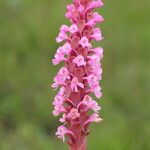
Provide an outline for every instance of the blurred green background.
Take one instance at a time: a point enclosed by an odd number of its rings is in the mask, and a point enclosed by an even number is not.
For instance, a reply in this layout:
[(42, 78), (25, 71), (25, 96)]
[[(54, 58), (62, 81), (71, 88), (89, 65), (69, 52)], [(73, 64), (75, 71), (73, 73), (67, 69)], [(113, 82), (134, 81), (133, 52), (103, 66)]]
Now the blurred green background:
[[(59, 45), (54, 42), (57, 35), (61, 24), (70, 24), (64, 17), (66, 4), (71, 2), (71, 0), (0, 0), (0, 150), (67, 150), (66, 145), (57, 139), (54, 134), (59, 123), (58, 118), (54, 118), (51, 113), (52, 109), (52, 103), (55, 92), (50, 88), (53, 78), (59, 67), (52, 66), (51, 61), (56, 50)], [(99, 10), (105, 18), (105, 22), (101, 26), (104, 37), (104, 41), (94, 45), (99, 46), (103, 46), (105, 50), (105, 56), (103, 60), (103, 80), (101, 84), (103, 93), (103, 97), (99, 102), (102, 107), (101, 115), (104, 120), (101, 125), (95, 124), (90, 127), (92, 131), (88, 139), (88, 150), (150, 150), (150, 60), (150, 21), (149, 17), (150, 11), (150, 0), (143, 1), (137, 0), (104, 0), (105, 6), (103, 9)]]

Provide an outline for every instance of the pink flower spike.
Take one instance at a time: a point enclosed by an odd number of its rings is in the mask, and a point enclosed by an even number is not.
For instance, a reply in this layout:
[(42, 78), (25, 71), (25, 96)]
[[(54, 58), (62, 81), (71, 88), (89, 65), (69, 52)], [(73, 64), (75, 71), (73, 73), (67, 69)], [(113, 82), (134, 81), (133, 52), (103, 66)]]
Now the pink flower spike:
[(82, 55), (78, 55), (74, 60), (73, 58), (73, 63), (78, 64), (76, 65), (80, 67), (81, 66), (86, 66), (86, 63), (83, 56)]
[(63, 65), (54, 78), (54, 82), (51, 87), (55, 89), (60, 88), (60, 89), (54, 98), (52, 105), (54, 106), (54, 110), (52, 112), (55, 117), (61, 115), (59, 120), (63, 125), (59, 126), (56, 133), (56, 136), (64, 141), (66, 136), (66, 142), (69, 146), (68, 149), (73, 150), (87, 150), (87, 136), (89, 132), (88, 127), (91, 123), (96, 122), (101, 122), (102, 120), (98, 114), (101, 108), (91, 95), (94, 94), (94, 98), (95, 97), (99, 99), (102, 96), (100, 83), (99, 83), (102, 78), (102, 70), (101, 61), (103, 57), (103, 49), (100, 47), (92, 48), (93, 41), (100, 41), (103, 39), (101, 31), (96, 24), (104, 21), (103, 17), (99, 13), (94, 11), (94, 8), (98, 8), (103, 6), (102, 0), (72, 0), (74, 3), (67, 5), (66, 18), (70, 20), (71, 24), (69, 25), (62, 25), (60, 28), (60, 32), (56, 40), (57, 43), (64, 42), (57, 50), (52, 61), (55, 66), (63, 61)]
[(80, 41), (79, 42), (79, 43), (83, 48), (87, 48), (85, 47), (90, 48), (91, 48), (91, 43), (90, 45), (89, 41), (87, 37), (82, 37)]
[(78, 28), (76, 24), (72, 24), (70, 28), (69, 29), (70, 33), (74, 34), (74, 33), (78, 32)]
[(71, 82), (71, 88), (73, 91), (78, 92), (78, 87), (84, 88), (84, 85), (78, 81), (77, 77), (74, 77)]

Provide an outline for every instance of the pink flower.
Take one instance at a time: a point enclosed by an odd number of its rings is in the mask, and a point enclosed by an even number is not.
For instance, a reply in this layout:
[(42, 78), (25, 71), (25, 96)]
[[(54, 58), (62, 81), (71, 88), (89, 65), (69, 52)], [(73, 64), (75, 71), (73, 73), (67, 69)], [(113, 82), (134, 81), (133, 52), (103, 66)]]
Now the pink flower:
[(59, 70), (58, 74), (63, 77), (64, 80), (68, 80), (67, 79), (69, 80), (70, 78), (68, 69), (65, 67), (63, 67)]
[(60, 53), (56, 53), (54, 57), (55, 57), (52, 61), (53, 64), (56, 65), (63, 61), (67, 60), (66, 59), (63, 53), (59, 52)]
[(64, 52), (64, 54), (69, 55), (72, 49), (70, 43), (69, 44), (68, 42), (64, 44), (62, 48), (62, 49)]
[(99, 56), (100, 60), (103, 58), (103, 48), (99, 47), (98, 48), (94, 48), (92, 51)]
[(66, 61), (66, 56), (70, 54), (72, 49), (70, 43), (66, 42), (65, 44), (57, 49), (57, 52), (54, 57), (55, 57), (52, 61), (54, 65), (56, 65), (63, 61)]
[(59, 119), (60, 122), (64, 123), (66, 119), (66, 114), (63, 114), (62, 118)]
[(72, 4), (68, 5), (67, 6), (67, 10), (73, 12), (75, 11), (75, 6)]
[(65, 135), (67, 132), (67, 128), (64, 126), (59, 126), (57, 130), (56, 135), (58, 138), (63, 139), (63, 143), (65, 140)]
[(91, 27), (96, 25), (96, 23), (94, 19), (89, 20), (86, 24), (87, 25)]
[(95, 122), (100, 122), (104, 120), (98, 116), (100, 115), (96, 114), (98, 113), (94, 113), (90, 116), (89, 116), (87, 120), (84, 124), (84, 129), (86, 130), (90, 123)]
[(66, 25), (62, 25), (60, 29), (61, 34), (62, 33), (65, 33), (69, 31), (69, 27)]
[(59, 71), (57, 75), (55, 76), (54, 81), (55, 83), (51, 86), (54, 88), (56, 88), (60, 85), (64, 85), (65, 83), (64, 82), (69, 79), (70, 79), (69, 72), (67, 68), (66, 67), (62, 67)]
[(58, 95), (63, 96), (65, 93), (65, 88), (66, 87), (62, 86), (59, 91), (58, 94)]
[(78, 110), (74, 108), (72, 108), (68, 115), (69, 118), (74, 119), (78, 118), (80, 115), (78, 112)]
[(95, 100), (91, 100), (93, 99), (89, 96), (87, 95), (85, 95), (82, 101), (79, 103), (77, 108), (80, 110), (85, 111), (92, 110), (97, 113), (98, 113), (99, 110), (101, 110), (101, 108)]
[(89, 41), (87, 37), (82, 37), (80, 41), (79, 42), (80, 45), (84, 48), (91, 48), (91, 43), (90, 45)]
[(93, 29), (93, 35), (91, 36), (94, 40), (99, 41), (103, 39), (101, 32), (102, 31), (98, 28), (94, 28), (96, 29)]
[(86, 66), (86, 63), (83, 56), (82, 55), (78, 55), (74, 60), (73, 58), (73, 63), (77, 64), (77, 66)]
[(81, 13), (85, 12), (84, 11), (84, 6), (80, 5), (78, 8), (78, 11)]
[(72, 24), (70, 28), (69, 29), (70, 33), (74, 34), (74, 33), (78, 32), (78, 28), (76, 24)]
[(92, 98), (90, 96), (86, 95), (83, 100), (83, 104), (84, 104), (89, 108), (87, 109), (91, 109), (95, 111), (96, 112), (98, 112), (101, 108), (96, 101), (92, 100)]
[(94, 13), (93, 14), (92, 18), (85, 24), (91, 27), (95, 26), (97, 22), (98, 23), (104, 22), (102, 21), (104, 20), (103, 17), (96, 12)]
[(99, 81), (97, 77), (93, 74), (91, 74), (88, 76), (84, 78), (87, 79), (89, 86), (92, 88), (98, 85), (99, 85)]
[(95, 61), (99, 62), (100, 60), (100, 56), (97, 54), (95, 54), (91, 56), (88, 56), (88, 58), (94, 61)]
[(68, 5), (67, 6), (67, 10), (66, 15), (65, 13), (66, 18), (70, 19), (72, 22), (75, 16), (75, 10), (76, 10), (74, 5), (72, 4)]
[(99, 85), (99, 80), (94, 74), (90, 74), (89, 76), (84, 79), (87, 79), (88, 83), (90, 87), (90, 91), (92, 91), (95, 95), (98, 99), (99, 98), (102, 96), (101, 90), (100, 92), (101, 89)]
[(56, 116), (61, 115), (59, 121), (64, 125), (59, 126), (56, 133), (56, 136), (64, 141), (67, 136), (67, 143), (70, 150), (86, 150), (86, 139), (89, 132), (88, 127), (93, 122), (101, 122), (102, 120), (98, 114), (101, 108), (96, 101), (92, 99), (91, 94), (94, 94), (95, 98), (100, 98), (102, 95), (101, 91), (101, 87), (99, 83), (102, 78), (102, 67), (100, 62), (103, 57), (103, 49), (100, 47), (96, 48), (92, 48), (91, 41), (99, 41), (103, 39), (101, 31), (96, 25), (104, 20), (102, 16), (98, 13), (93, 11), (95, 7), (96, 8), (103, 7), (103, 2), (100, 0), (73, 0), (73, 4), (67, 5), (67, 11), (65, 15), (71, 22), (71, 26), (63, 25), (61, 26), (59, 35), (56, 39), (56, 42), (64, 42), (64, 44), (58, 48), (54, 57), (52, 61), (55, 66), (63, 61), (64, 65), (58, 72), (54, 78), (54, 82), (51, 86), (55, 89), (60, 88), (60, 89), (54, 98), (53, 105), (54, 106), (53, 115)]
[(98, 85), (94, 87), (90, 90), (95, 94), (95, 95), (98, 99), (99, 98), (102, 96), (101, 90), (101, 87)]
[(57, 38), (56, 39), (57, 44), (58, 43), (62, 42), (62, 41), (67, 39), (67, 34), (64, 32), (60, 32)]
[(94, 54), (87, 57), (89, 58), (93, 61), (97, 61), (99, 64), (99, 62), (103, 57), (103, 49), (100, 47), (96, 48), (95, 48), (89, 51), (94, 53)]
[(99, 23), (104, 21), (104, 19), (101, 15), (100, 16), (98, 12), (94, 12), (96, 13), (93, 13), (93, 18), (96, 23)]
[(84, 88), (84, 85), (83, 84), (79, 82), (77, 77), (74, 77), (71, 82), (71, 88), (73, 91), (78, 92), (78, 87), (83, 88)]
[(57, 137), (63, 140), (64, 143), (65, 141), (65, 135), (68, 135), (72, 141), (73, 142), (75, 142), (75, 138), (73, 133), (64, 126), (62, 125), (58, 127), (56, 134)]
[(88, 62), (91, 67), (91, 71), (100, 81), (101, 79), (102, 69), (100, 63), (96, 61), (91, 59), (89, 62)]
[(71, 47), (70, 43), (66, 42), (65, 44), (57, 49), (57, 53), (55, 54), (61, 54), (65, 56), (65, 55), (69, 55), (70, 53), (72, 48)]
[(102, 0), (97, 0), (97, 7), (102, 7), (103, 5), (103, 4)]
[(64, 97), (58, 94), (58, 95), (55, 96), (53, 104), (55, 106), (62, 105), (64, 101)]
[(90, 2), (89, 1), (88, 9), (87, 10), (96, 8), (101, 7), (103, 6), (103, 2), (100, 0), (94, 0)]
[(66, 110), (64, 106), (60, 104), (61, 105), (56, 105), (54, 108), (53, 112), (52, 112), (54, 116), (57, 116), (62, 113), (66, 112)]
[(101, 119), (97, 113), (95, 113), (91, 115), (85, 124), (86, 124), (86, 123), (91, 121), (92, 122), (99, 122), (103, 120), (104, 119)]

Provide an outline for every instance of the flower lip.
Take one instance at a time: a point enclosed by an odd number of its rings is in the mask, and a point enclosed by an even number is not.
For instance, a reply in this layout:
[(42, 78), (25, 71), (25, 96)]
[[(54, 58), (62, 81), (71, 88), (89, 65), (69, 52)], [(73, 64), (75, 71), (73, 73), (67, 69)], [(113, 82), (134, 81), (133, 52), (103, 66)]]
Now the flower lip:
[(57, 137), (63, 140), (64, 143), (65, 141), (65, 135), (68, 135), (72, 141), (72, 143), (75, 143), (76, 141), (75, 137), (73, 132), (66, 128), (66, 127), (62, 125), (58, 127), (56, 134)]
[(82, 66), (86, 66), (86, 63), (83, 56), (82, 55), (78, 55), (74, 60), (73, 58), (73, 63), (77, 64), (78, 67)]
[(99, 117), (100, 116), (96, 113), (92, 114), (91, 116), (89, 116), (87, 120), (84, 124), (84, 130), (86, 131), (89, 125), (93, 122), (98, 122), (96, 123), (103, 121), (103, 119)]
[(69, 113), (68, 116), (69, 118), (74, 119), (79, 118), (80, 114), (79, 114), (77, 109), (73, 108), (72, 108)]
[(74, 33), (78, 32), (78, 28), (76, 24), (72, 24), (70, 28), (69, 29), (70, 33), (74, 34)]
[(92, 98), (90, 96), (86, 95), (85, 95), (82, 101), (78, 104), (77, 109), (81, 110), (81, 109), (85, 111), (92, 110), (97, 113), (98, 113), (99, 110), (101, 110), (101, 108), (96, 101), (92, 100)]
[(71, 88), (73, 91), (78, 92), (78, 87), (83, 88), (84, 88), (84, 84), (80, 82), (79, 82), (77, 77), (74, 77), (71, 82)]
[(91, 48), (91, 44), (89, 42), (88, 38), (84, 36), (84, 38), (83, 36), (79, 42), (80, 45), (84, 48)]

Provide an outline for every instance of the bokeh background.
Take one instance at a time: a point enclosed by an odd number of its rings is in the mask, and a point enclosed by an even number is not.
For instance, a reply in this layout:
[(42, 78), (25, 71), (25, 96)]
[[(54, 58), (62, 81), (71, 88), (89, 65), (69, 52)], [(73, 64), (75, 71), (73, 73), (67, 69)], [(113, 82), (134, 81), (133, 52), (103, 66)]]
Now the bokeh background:
[[(61, 24), (70, 24), (64, 17), (66, 4), (72, 2), (69, 0), (0, 0), (0, 150), (67, 150), (66, 145), (57, 139), (54, 134), (59, 123), (57, 118), (53, 117), (51, 113), (52, 109), (52, 103), (55, 92), (50, 88), (54, 75), (60, 66), (56, 67), (52, 66), (51, 61), (56, 50), (59, 45), (54, 42), (57, 35)], [(105, 22), (99, 26), (103, 29), (104, 41), (94, 45), (104, 47), (105, 51), (103, 62), (103, 79), (102, 84), (103, 97), (99, 102), (102, 107), (101, 115), (104, 119), (103, 124), (93, 124), (91, 127), (91, 133), (88, 139), (88, 150), (150, 150), (150, 60), (150, 21), (149, 17), (150, 11), (150, 1), (146, 0), (142, 1), (138, 0), (104, 0), (105, 4), (105, 8), (98, 10), (105, 18)]]

